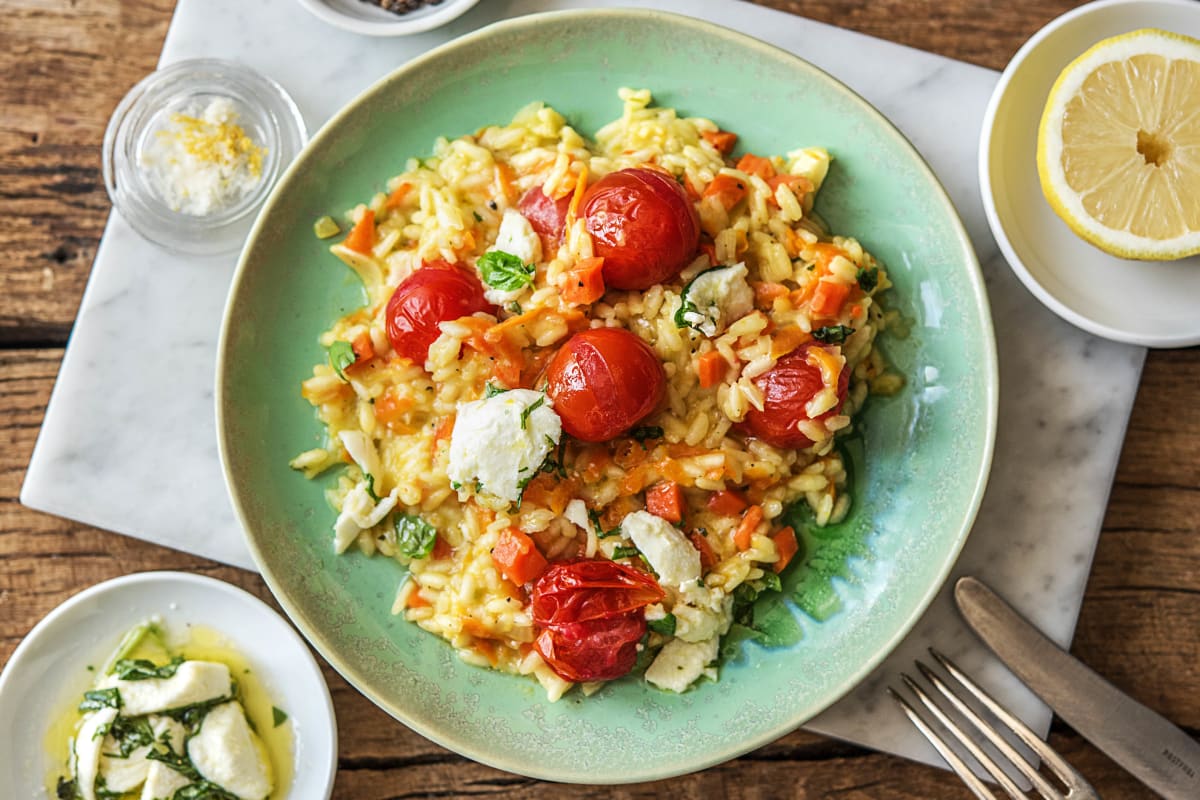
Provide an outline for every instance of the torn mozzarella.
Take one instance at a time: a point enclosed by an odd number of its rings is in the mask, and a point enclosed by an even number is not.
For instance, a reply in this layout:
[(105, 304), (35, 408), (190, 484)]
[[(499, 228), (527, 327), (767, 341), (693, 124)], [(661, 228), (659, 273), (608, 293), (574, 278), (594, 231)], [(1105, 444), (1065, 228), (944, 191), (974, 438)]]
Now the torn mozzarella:
[(343, 430), (338, 435), (339, 439), (351, 457), (365, 475), (369, 474), (376, 478), (381, 474), (381, 463), (376, 449), (373, 440), (363, 432), (355, 430)]
[(479, 400), (459, 404), (449, 450), (448, 478), (463, 488), (515, 502), (520, 498), (524, 484), (536, 474), (546, 457), (557, 445), (562, 434), (561, 419), (553, 410), (551, 400), (543, 393), (525, 389), (513, 389)]
[(680, 588), (687, 583), (699, 580), (701, 573), (701, 563), (699, 551), (680, 531), (665, 520), (646, 511), (636, 511), (626, 516), (621, 524), (622, 535), (631, 540), (658, 575), (660, 584)]
[(122, 703), (121, 714), (132, 717), (171, 710), (232, 695), (232, 681), (228, 667), (221, 663), (202, 661), (183, 661), (171, 678), (157, 678), (129, 681), (110, 676), (101, 682), (102, 688), (116, 687), (120, 694)]
[(715, 679), (715, 670), (709, 670), (709, 666), (717, 659), (720, 637), (714, 636), (701, 642), (687, 642), (677, 638), (669, 640), (645, 672), (646, 680), (657, 687), (678, 693), (682, 693), (701, 676), (706, 674)]
[(700, 274), (684, 289), (682, 300), (685, 309), (682, 313), (682, 319), (690, 326), (710, 337), (718, 336), (733, 322), (750, 313), (754, 307), (754, 293), (747, 280), (748, 270), (744, 263), (740, 262), (732, 266), (710, 269)]
[(187, 743), (187, 754), (201, 776), (243, 800), (264, 800), (271, 792), (273, 783), (269, 766), (262, 756), (260, 746), (255, 740), (242, 707), (238, 702), (233, 701), (213, 707), (204, 718), (198, 731)]
[[(496, 241), (490, 251), (501, 251), (517, 257), (525, 264), (536, 264), (542, 260), (541, 240), (528, 220), (519, 212), (511, 208), (504, 211), (499, 228)], [(504, 306), (516, 299), (525, 289), (512, 290), (508, 291), (487, 287), (485, 291), (485, 298), (492, 304)]]
[(96, 800), (95, 785), (98, 777), (104, 739), (99, 733), (110, 725), (117, 716), (117, 709), (103, 708), (85, 716), (79, 728), (72, 748), (71, 771), (82, 800)]
[(343, 497), (342, 508), (334, 526), (336, 553), (343, 553), (354, 541), (361, 531), (370, 529), (381, 522), (397, 505), (399, 496), (398, 487), (377, 503), (371, 498), (366, 481), (361, 481)]

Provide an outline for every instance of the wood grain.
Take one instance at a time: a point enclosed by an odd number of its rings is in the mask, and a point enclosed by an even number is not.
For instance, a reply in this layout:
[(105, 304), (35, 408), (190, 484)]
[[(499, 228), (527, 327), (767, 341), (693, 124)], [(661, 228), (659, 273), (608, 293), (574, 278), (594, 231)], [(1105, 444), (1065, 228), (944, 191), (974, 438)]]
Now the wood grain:
[[(22, 508), (19, 490), (109, 208), (100, 169), (99, 146), (108, 117), (127, 89), (154, 67), (174, 4), (169, 0), (0, 0), (0, 209), (0, 428), (0, 663), (5, 663), (22, 637), (45, 614), (80, 588), (130, 571), (180, 569), (215, 575), (273, 602), (261, 580), (249, 573)], [(1200, 404), (1200, 350), (1150, 352), (1116, 476), (1072, 650), (1113, 682), (1193, 731), (1200, 731)], [(802, 732), (697, 775), (624, 787), (566, 787), (533, 781), (469, 762), (433, 744), (390, 719), (326, 667), (339, 720), (340, 766), (334, 797), (345, 800), (440, 797), (547, 798), (838, 798), (845, 800), (968, 798), (965, 789), (948, 773)], [(1025, 39), (1052, 18), (1078, 3), (1073, 0), (1016, 0), (983, 4), (968, 0), (822, 0), (815, 2), (759, 0), (759, 4), (993, 68), (1001, 68)], [(1108, 798), (1151, 798), (1151, 794), (1058, 721), (1050, 739)]]

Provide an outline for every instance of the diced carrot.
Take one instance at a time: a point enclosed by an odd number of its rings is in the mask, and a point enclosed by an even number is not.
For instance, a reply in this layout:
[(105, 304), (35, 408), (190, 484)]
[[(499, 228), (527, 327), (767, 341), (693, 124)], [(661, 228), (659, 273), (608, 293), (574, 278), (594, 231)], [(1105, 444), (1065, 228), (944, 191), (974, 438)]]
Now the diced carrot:
[(702, 574), (709, 572), (719, 561), (719, 557), (703, 534), (696, 532), (692, 532), (687, 536), (700, 554)]
[(373, 210), (367, 208), (361, 216), (343, 242), (345, 247), (365, 255), (371, 255), (375, 237), (375, 214)]
[(583, 259), (567, 272), (566, 279), (562, 291), (562, 297), (566, 302), (576, 304), (591, 304), (603, 297), (605, 288), (602, 271), (604, 260), (601, 256)]
[(548, 563), (531, 538), (516, 528), (510, 527), (501, 532), (496, 544), (492, 549), (491, 556), (493, 561), (502, 574), (516, 585), (521, 586), (540, 577), (548, 567)]
[(781, 573), (796, 554), (799, 548), (797, 539), (793, 527), (789, 526), (778, 531), (771, 537), (775, 544), (779, 557), (773, 566), (774, 573)]
[(682, 522), (684, 515), (684, 497), (682, 489), (679, 484), (671, 481), (663, 481), (655, 484), (646, 490), (646, 510), (650, 513), (672, 523)]
[(789, 289), (784, 284), (773, 282), (761, 281), (763, 282), (751, 282), (755, 297), (755, 306), (764, 310), (770, 310), (773, 306), (775, 298), (788, 295)]
[(805, 332), (796, 325), (785, 325), (772, 338), (772, 344), (771, 353), (772, 357), (777, 359), (791, 352), (812, 338), (810, 334)]
[(815, 261), (816, 266), (822, 275), (827, 274), (829, 266), (833, 259), (838, 256), (846, 257), (845, 251), (841, 248), (834, 244), (826, 242), (819, 242), (810, 246), (816, 254)]
[(753, 534), (763, 519), (763, 512), (760, 505), (751, 505), (746, 511), (734, 534), (734, 543), (739, 551), (744, 551), (750, 548)]
[(813, 187), (811, 180), (804, 176), (787, 174), (776, 174), (766, 179), (767, 184), (769, 185), (773, 193), (779, 185), (786, 185), (793, 190), (799, 199), (804, 195), (812, 191)]
[(449, 439), (453, 430), (456, 418), (454, 413), (440, 419), (435, 430), (434, 436), (435, 440)]
[(620, 482), (619, 487), (622, 494), (629, 495), (634, 495), (642, 491), (654, 478), (653, 470), (647, 464), (642, 464), (626, 472), (626, 476)]
[(546, 473), (539, 473), (526, 486), (522, 496), (523, 501), (549, 510), (557, 515), (561, 515), (567, 505), (577, 492), (578, 488), (578, 481), (572, 477), (562, 480), (556, 478)]
[(776, 172), (771, 162), (766, 158), (747, 153), (741, 157), (736, 166), (737, 169), (748, 174), (756, 175), (766, 181), (776, 176)]
[(376, 399), (373, 407), (376, 420), (389, 428), (393, 428), (402, 422), (404, 415), (413, 405), (412, 399), (408, 397), (402, 397), (392, 390), (388, 390)]
[(700, 385), (703, 388), (710, 388), (721, 383), (727, 370), (727, 364), (720, 352), (714, 350), (702, 354), (696, 358), (695, 363)]
[(711, 145), (720, 153), (724, 156), (728, 156), (733, 150), (736, 144), (738, 138), (737, 134), (722, 130), (715, 131), (703, 131), (701, 134), (703, 139)]
[(355, 355), (355, 361), (345, 369), (352, 371), (360, 368), (373, 358), (375, 354), (372, 340), (369, 331), (362, 331), (351, 343), (352, 349)]
[(818, 284), (812, 296), (810, 306), (815, 314), (825, 317), (835, 317), (839, 314), (840, 310), (850, 291), (850, 285), (826, 279), (821, 279)]
[(422, 596), (419, 588), (410, 591), (406, 599), (406, 606), (409, 608), (419, 608), (428, 607), (432, 605), (429, 601)]
[(409, 182), (402, 182), (389, 194), (384, 206), (390, 210), (398, 207), (403, 204), (406, 197), (413, 187)]
[(693, 202), (698, 202), (701, 198), (702, 194), (692, 181), (690, 176), (686, 172), (683, 177), (683, 186), (688, 197)]
[(707, 501), (707, 508), (714, 513), (723, 516), (736, 516), (748, 507), (748, 502), (740, 493), (734, 490), (720, 490), (713, 493)]
[(745, 184), (733, 176), (725, 173), (720, 173), (708, 184), (703, 193), (702, 198), (717, 197), (722, 206), (728, 211), (745, 197), (747, 190)]
[(501, 162), (497, 162), (495, 166), (495, 184), (496, 194), (502, 196), (510, 203), (516, 201), (516, 191), (513, 181), (514, 176), (511, 168), (505, 163)]
[(439, 560), (447, 558), (452, 554), (453, 550), (452, 546), (447, 542), (443, 536), (439, 534), (435, 539), (434, 546), (431, 553), (432, 559)]

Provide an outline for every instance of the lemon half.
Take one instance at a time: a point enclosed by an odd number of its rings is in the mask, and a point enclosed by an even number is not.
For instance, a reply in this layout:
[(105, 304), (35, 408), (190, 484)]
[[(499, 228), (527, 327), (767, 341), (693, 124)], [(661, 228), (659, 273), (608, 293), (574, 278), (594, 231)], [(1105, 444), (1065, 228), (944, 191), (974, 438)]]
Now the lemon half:
[(1051, 88), (1038, 131), (1037, 165), (1043, 191), (1052, 208), (1077, 234), (1103, 250), (1120, 257), (1147, 260), (1169, 260), (1200, 253), (1200, 40), (1157, 29), (1144, 29), (1100, 41), (1065, 68)]

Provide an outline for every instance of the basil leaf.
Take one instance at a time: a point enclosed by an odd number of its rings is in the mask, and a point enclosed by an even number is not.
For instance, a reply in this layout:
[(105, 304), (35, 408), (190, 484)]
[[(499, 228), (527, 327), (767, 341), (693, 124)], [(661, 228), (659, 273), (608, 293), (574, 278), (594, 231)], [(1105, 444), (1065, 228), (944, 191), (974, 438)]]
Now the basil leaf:
[(844, 342), (846, 338), (854, 333), (855, 329), (851, 327), (843, 325), (829, 326), (816, 329), (812, 333), (813, 338), (818, 341), (824, 343), (839, 343)]
[(623, 558), (632, 558), (640, 556), (641, 554), (637, 547), (631, 546), (617, 545), (613, 550), (612, 559), (615, 560)]
[(686, 314), (698, 314), (699, 310), (695, 303), (683, 296), (680, 307), (676, 312), (673, 319), (675, 326), (680, 329), (692, 327), (691, 323), (686, 318)]
[(663, 438), (664, 434), (663, 428), (659, 426), (639, 426), (630, 430), (629, 437), (639, 442), (644, 442), (651, 439), (659, 439)]
[(278, 727), (288, 720), (288, 715), (282, 710), (274, 706), (272, 707), (273, 719), (273, 727)]
[(146, 717), (130, 718), (118, 715), (108, 727), (104, 735), (111, 735), (118, 744), (119, 755), (105, 754), (110, 757), (128, 758), (134, 749), (142, 746), (154, 744), (155, 737)]
[(647, 623), (648, 629), (665, 636), (674, 636), (677, 625), (676, 617), (672, 614), (668, 614), (664, 617), (656, 620), (649, 620)]
[(76, 800), (80, 797), (75, 782), (64, 777), (59, 777), (56, 787), (56, 797), (60, 800)]
[(603, 539), (620, 534), (620, 525), (610, 530), (606, 531), (602, 528), (600, 521), (600, 513), (594, 509), (589, 509), (588, 514), (589, 518), (592, 522), (594, 528), (598, 539)]
[(876, 288), (878, 281), (878, 267), (869, 269), (859, 268), (856, 275), (857, 282), (862, 290), (869, 293)]
[(523, 409), (520, 418), (520, 426), (522, 430), (527, 430), (528, 419), (532, 412), (543, 405), (545, 403), (546, 395), (541, 395), (538, 399)]
[(364, 479), (366, 486), (367, 493), (371, 500), (377, 503), (382, 499), (376, 494), (374, 487), (374, 478), (372, 474), (366, 472)]
[(357, 358), (350, 343), (338, 340), (334, 342), (328, 349), (329, 360), (331, 365), (342, 380), (348, 382), (344, 370), (355, 362)]
[(133, 681), (152, 679), (164, 679), (172, 677), (184, 660), (181, 656), (176, 656), (167, 664), (160, 666), (155, 665), (151, 660), (120, 658), (115, 664), (113, 670), (120, 680)]
[(535, 269), (535, 265), (524, 263), (518, 256), (499, 250), (492, 250), (480, 256), (476, 264), (485, 283), (491, 287), (505, 291), (515, 291), (531, 285)]
[(490, 398), (510, 390), (493, 385), (490, 381), (485, 384), (485, 398)]
[(401, 553), (413, 559), (425, 558), (431, 553), (436, 541), (437, 533), (435, 528), (419, 516), (411, 515), (396, 515), (394, 522), (394, 528), (396, 535), (397, 546)]
[(122, 703), (119, 691), (116, 686), (105, 689), (89, 690), (84, 693), (84, 700), (78, 707), (80, 711), (92, 711), (107, 708), (121, 709)]

